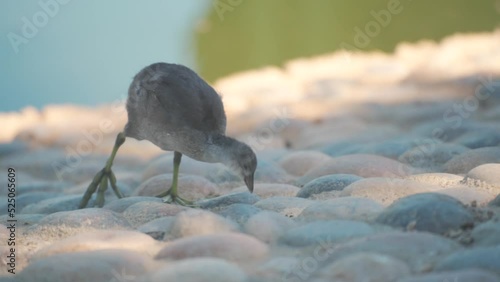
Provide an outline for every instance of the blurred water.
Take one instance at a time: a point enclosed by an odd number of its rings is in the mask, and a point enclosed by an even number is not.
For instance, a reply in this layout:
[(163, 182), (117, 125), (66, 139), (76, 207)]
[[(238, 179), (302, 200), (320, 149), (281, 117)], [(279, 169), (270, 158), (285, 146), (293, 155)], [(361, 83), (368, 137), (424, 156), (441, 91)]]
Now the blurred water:
[(210, 6), (210, 0), (184, 1), (169, 0), (127, 1), (114, 0), (110, 1), (88, 0), (84, 1), (66, 0), (40, 0), (36, 1), (0, 1), (0, 87), (0, 111), (8, 111), (17, 110), (27, 105), (41, 107), (47, 104), (62, 103), (71, 103), (93, 105), (116, 100), (125, 97), (129, 82), (135, 73), (148, 64), (159, 61), (176, 62), (197, 68), (193, 41), (194, 29), (198, 21), (205, 16)]

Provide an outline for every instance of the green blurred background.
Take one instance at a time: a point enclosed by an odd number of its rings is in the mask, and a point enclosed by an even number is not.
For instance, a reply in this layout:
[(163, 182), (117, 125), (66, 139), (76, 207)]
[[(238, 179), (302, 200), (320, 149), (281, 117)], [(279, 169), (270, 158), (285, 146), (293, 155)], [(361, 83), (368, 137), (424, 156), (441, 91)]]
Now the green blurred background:
[[(439, 40), (449, 35), (460, 32), (476, 32), (491, 31), (500, 26), (500, 0), (479, 0), (475, 1), (461, 0), (403, 0), (399, 1), (383, 0), (270, 0), (222, 0), (216, 1), (207, 19), (198, 25), (196, 37), (197, 61), (203, 76), (212, 81), (219, 77), (241, 70), (261, 67), (268, 65), (280, 65), (290, 59), (327, 53), (340, 49), (343, 42), (360, 50), (380, 50), (390, 53), (400, 41), (414, 42), (423, 39)], [(388, 11), (388, 5), (396, 5), (398, 14), (391, 14), (391, 19), (385, 27), (379, 24), (372, 14), (383, 10)], [(365, 30), (368, 23), (369, 32), (374, 35), (366, 46), (357, 46), (354, 41), (357, 27), (367, 35)], [(376, 27), (371, 21), (376, 22), (380, 28), (378, 32)]]

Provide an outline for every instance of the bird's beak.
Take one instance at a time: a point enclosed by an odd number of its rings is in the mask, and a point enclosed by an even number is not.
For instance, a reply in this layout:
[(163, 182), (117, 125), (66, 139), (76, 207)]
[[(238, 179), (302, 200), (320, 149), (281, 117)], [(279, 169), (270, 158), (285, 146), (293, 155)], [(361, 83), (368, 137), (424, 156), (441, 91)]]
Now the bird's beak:
[(254, 176), (253, 174), (249, 176), (245, 176), (244, 179), (244, 181), (247, 187), (251, 193), (253, 193), (254, 183)]

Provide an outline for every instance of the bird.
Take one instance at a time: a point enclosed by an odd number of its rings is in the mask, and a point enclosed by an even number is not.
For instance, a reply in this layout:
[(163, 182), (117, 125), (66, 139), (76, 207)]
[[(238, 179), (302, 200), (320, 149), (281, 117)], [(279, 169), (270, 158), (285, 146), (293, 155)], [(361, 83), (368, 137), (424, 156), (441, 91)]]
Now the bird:
[(162, 198), (163, 202), (188, 206), (197, 206), (192, 202), (180, 197), (178, 193), (178, 176), (182, 155), (207, 163), (221, 163), (233, 170), (243, 179), (249, 191), (253, 193), (254, 183), (254, 176), (257, 165), (257, 159), (255, 153), (250, 146), (231, 137), (225, 135), (226, 127), (226, 117), (221, 97), (216, 91), (193, 70), (184, 65), (160, 62), (145, 67), (136, 74), (129, 87), (126, 105), (128, 120), (123, 130), (117, 134), (113, 149), (103, 169), (96, 174), (85, 192), (79, 204), (79, 208), (85, 208), (93, 194), (97, 191), (94, 206), (102, 207), (105, 201), (104, 195), (109, 183), (118, 198), (123, 197), (116, 183), (116, 177), (111, 168), (118, 150), (128, 137), (138, 140), (148, 140), (163, 150), (174, 152), (173, 165), (173, 175), (170, 188), (157, 196)]

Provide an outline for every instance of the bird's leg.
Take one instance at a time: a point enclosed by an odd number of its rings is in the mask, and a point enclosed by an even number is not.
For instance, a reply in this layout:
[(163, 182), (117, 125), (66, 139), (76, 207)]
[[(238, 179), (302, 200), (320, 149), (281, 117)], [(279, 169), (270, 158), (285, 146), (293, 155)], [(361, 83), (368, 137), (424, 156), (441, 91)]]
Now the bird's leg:
[(122, 198), (123, 196), (120, 192), (116, 184), (116, 177), (111, 169), (114, 159), (119, 148), (125, 141), (125, 134), (122, 132), (117, 135), (115, 142), (112, 152), (106, 163), (106, 166), (102, 170), (97, 173), (88, 187), (80, 203), (79, 207), (80, 209), (86, 207), (91, 196), (97, 189), (97, 195), (95, 203), (96, 206), (101, 207), (104, 205), (104, 194), (108, 186), (108, 179), (113, 190), (118, 198)]
[(178, 179), (179, 169), (182, 155), (180, 152), (174, 151), (174, 157), (173, 164), (174, 166), (172, 183), (170, 189), (156, 196), (163, 199), (163, 202), (168, 203), (175, 203), (180, 205), (185, 206), (195, 207), (196, 205), (192, 202), (188, 200), (181, 198), (178, 194)]

